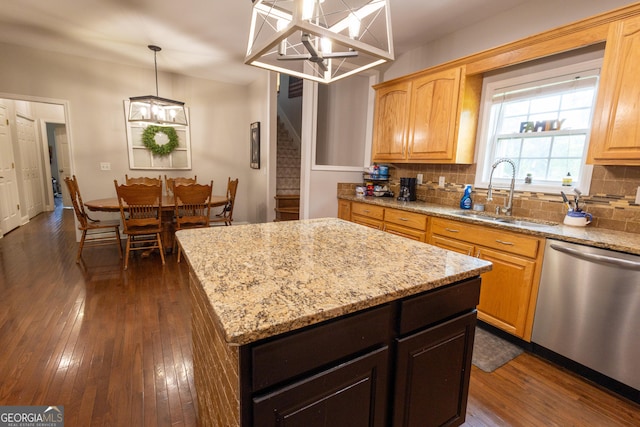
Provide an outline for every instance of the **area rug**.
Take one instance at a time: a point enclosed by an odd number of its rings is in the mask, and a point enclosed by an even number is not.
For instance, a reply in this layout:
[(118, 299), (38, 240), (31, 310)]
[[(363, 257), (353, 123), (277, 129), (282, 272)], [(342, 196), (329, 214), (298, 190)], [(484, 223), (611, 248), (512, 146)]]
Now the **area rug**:
[(522, 353), (523, 349), (484, 330), (477, 327), (475, 333), (474, 347), (473, 352), (472, 363), (484, 372), (491, 372), (508, 362)]

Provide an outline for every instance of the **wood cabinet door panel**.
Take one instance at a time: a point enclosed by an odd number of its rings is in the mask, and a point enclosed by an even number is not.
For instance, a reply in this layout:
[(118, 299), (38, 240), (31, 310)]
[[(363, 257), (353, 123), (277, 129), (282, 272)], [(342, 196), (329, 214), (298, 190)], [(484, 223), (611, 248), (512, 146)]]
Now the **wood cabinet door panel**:
[(413, 84), (412, 92), (408, 149), (408, 159), (415, 159), (450, 160), (454, 158), (455, 137), (456, 131), (460, 88), (461, 68), (457, 67), (437, 73), (427, 75), (416, 80)]
[(388, 346), (371, 353), (268, 394), (253, 398), (254, 427), (276, 427), (280, 426), (297, 427), (351, 426), (358, 427), (385, 427), (387, 403)]
[(415, 229), (421, 231), (426, 231), (427, 223), (427, 215), (390, 208), (386, 208), (385, 211), (384, 218), (385, 222), (393, 223), (398, 225)]
[(479, 247), (477, 248), (479, 258), (492, 262), (493, 266), (491, 271), (482, 274), (482, 284), (478, 309), (478, 315), (479, 319), (502, 329), (516, 336), (523, 338), (536, 265), (535, 261), (523, 258), (487, 248)]
[(637, 71), (640, 67), (640, 16), (611, 24), (610, 31), (607, 40), (603, 65), (594, 116), (594, 120), (588, 158), (589, 163), (612, 165), (640, 165), (640, 100), (640, 81), (637, 77)]
[(338, 218), (348, 221), (352, 220), (351, 219), (351, 202), (347, 200), (338, 199)]
[(426, 242), (426, 231), (421, 231), (411, 228), (400, 226), (390, 223), (384, 223), (384, 231), (393, 234), (403, 237), (422, 242)]
[(406, 159), (406, 151), (408, 120), (409, 115), (411, 82), (405, 81), (379, 89), (376, 93), (376, 101), (375, 108), (372, 157), (374, 161), (383, 161), (402, 160)]
[(398, 340), (397, 351), (397, 364), (394, 402), (393, 427), (426, 427), (448, 425), (460, 425), (465, 418), (476, 316), (474, 311), (434, 327)]
[(433, 245), (441, 248), (450, 250), (467, 255), (472, 256), (474, 252), (474, 245), (456, 240), (447, 238), (442, 236), (432, 235), (429, 243)]

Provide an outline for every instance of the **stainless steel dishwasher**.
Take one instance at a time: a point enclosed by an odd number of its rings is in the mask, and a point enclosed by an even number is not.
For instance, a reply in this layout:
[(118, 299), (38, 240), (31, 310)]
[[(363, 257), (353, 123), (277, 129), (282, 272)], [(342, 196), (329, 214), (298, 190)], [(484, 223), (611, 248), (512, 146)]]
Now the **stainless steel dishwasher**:
[(640, 359), (640, 256), (632, 255), (548, 239), (546, 244), (539, 293), (537, 301), (532, 337), (533, 342), (635, 389), (640, 391), (640, 370), (638, 366)]

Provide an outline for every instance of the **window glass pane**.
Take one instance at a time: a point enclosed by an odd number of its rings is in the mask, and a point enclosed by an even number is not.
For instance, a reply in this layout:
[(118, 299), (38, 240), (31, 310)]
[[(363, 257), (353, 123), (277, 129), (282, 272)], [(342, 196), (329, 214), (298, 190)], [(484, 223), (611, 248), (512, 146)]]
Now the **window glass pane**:
[(584, 129), (589, 128), (590, 124), (591, 108), (586, 108), (584, 109), (570, 110), (562, 113), (562, 118), (565, 120), (562, 125), (562, 129)]
[(542, 180), (546, 179), (547, 170), (549, 161), (546, 159), (522, 159), (520, 162), (520, 167), (518, 170), (518, 179), (524, 179), (527, 173), (531, 173), (534, 180)]
[(507, 117), (525, 115), (528, 113), (529, 107), (529, 100), (524, 100), (522, 101), (505, 103), (503, 108), (504, 110), (504, 116)]
[(574, 181), (579, 179), (580, 169), (581, 163), (581, 159), (551, 159), (550, 162), (549, 179), (557, 181), (561, 181), (563, 177), (570, 173)]
[(518, 138), (514, 138), (510, 139), (499, 139), (496, 145), (495, 155), (494, 159), (501, 158), (519, 158), (520, 154), (522, 139)]
[(567, 109), (585, 107), (590, 108), (592, 104), (595, 91), (594, 87), (589, 89), (581, 90), (575, 92), (571, 92), (563, 94), (561, 104), (561, 109)]
[(502, 125), (498, 131), (499, 134), (503, 134), (516, 133), (520, 132), (521, 124), (523, 122), (527, 122), (529, 117), (525, 116), (517, 116), (509, 118), (505, 118), (502, 123)]
[(525, 140), (524, 139), (521, 157), (542, 157), (546, 158), (549, 154), (551, 145), (551, 137), (545, 137), (541, 138), (529, 138)]
[(554, 112), (558, 110), (560, 104), (561, 96), (558, 95), (554, 96), (549, 96), (540, 98), (536, 98), (531, 101), (531, 113), (533, 114), (537, 113)]

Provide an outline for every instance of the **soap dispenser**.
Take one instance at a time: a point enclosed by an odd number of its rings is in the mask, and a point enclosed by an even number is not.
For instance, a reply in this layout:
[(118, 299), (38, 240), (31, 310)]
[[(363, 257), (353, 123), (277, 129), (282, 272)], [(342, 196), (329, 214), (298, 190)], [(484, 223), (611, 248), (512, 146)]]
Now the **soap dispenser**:
[(472, 188), (471, 184), (466, 184), (468, 185), (465, 185), (464, 193), (460, 201), (460, 208), (463, 209), (471, 209), (472, 205), (471, 192), (472, 194)]

